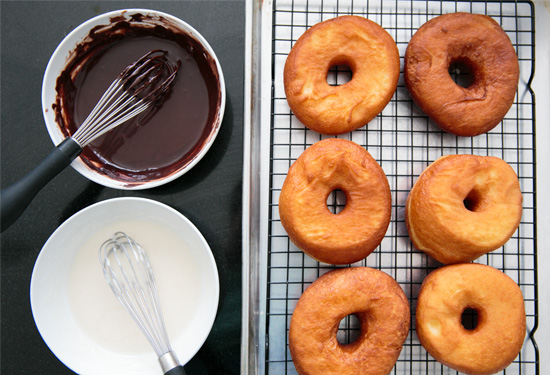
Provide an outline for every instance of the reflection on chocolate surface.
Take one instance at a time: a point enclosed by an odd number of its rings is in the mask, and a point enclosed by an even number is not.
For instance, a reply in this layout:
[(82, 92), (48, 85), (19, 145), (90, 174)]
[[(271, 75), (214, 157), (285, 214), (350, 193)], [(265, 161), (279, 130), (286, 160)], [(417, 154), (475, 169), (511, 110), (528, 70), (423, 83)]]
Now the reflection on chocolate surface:
[(52, 107), (56, 112), (56, 120), (65, 136), (73, 134), (89, 113), (112, 81), (127, 65), (151, 50), (160, 49), (165, 51), (172, 64), (181, 61), (180, 70), (171, 91), (162, 103), (146, 114), (138, 116), (96, 140), (84, 148), (81, 158), (88, 167), (112, 178), (133, 185), (165, 177), (181, 170), (197, 156), (202, 147), (215, 133), (219, 123), (218, 115), (222, 95), (215, 61), (195, 38), (180, 30), (167, 19), (134, 14), (129, 17), (121, 16), (112, 18), (110, 25), (98, 26), (91, 30), (87, 38), (75, 48), (64, 70), (58, 78), (56, 86), (57, 98)]

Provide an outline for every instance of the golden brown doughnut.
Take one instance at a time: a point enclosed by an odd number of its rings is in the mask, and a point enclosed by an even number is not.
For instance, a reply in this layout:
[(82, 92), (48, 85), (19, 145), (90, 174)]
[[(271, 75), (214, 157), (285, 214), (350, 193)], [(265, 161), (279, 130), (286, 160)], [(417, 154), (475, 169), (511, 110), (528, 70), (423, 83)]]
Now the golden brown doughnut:
[[(437, 125), (447, 132), (461, 136), (473, 136), (487, 132), (495, 127), (504, 117), (513, 103), (519, 77), (519, 66), (517, 56), (508, 36), (496, 21), (487, 15), (464, 13), (451, 13), (433, 18), (420, 27), (410, 40), (405, 55), (405, 82), (414, 101)], [(462, 63), (470, 68), (474, 82), (468, 87), (462, 87), (454, 82), (449, 73), (449, 66), (456, 62)]]
[(405, 215), (408, 232), (414, 246), (444, 264), (466, 262), (473, 260), (504, 245), (517, 229), (522, 215), (522, 196), (517, 175), (513, 169), (502, 159), (490, 156), (464, 155), (448, 155), (438, 159), (422, 172), (407, 197)]
[[(388, 181), (381, 167), (364, 148), (348, 140), (331, 138), (320, 141), (307, 148), (291, 166), (282, 187), (279, 199), (279, 211), (281, 223), (296, 246), (315, 259), (324, 262), (334, 264), (349, 264), (363, 259), (373, 251), (382, 241), (390, 221), (391, 213), (391, 195)], [(346, 205), (340, 213), (334, 214), (327, 208), (327, 198), (331, 192), (339, 189), (346, 194)]]
[[(297, 372), (301, 375), (376, 375), (387, 375), (395, 364), (409, 331), (410, 315), (408, 300), (398, 283), (390, 276), (381, 271), (365, 267), (336, 269), (325, 274), (312, 283), (301, 296), (293, 313), (289, 333), (289, 348)], [(361, 332), (357, 340), (348, 344), (340, 344), (336, 338), (340, 321), (348, 315), (354, 315), (360, 320)]]
[[(497, 269), (482, 264), (457, 264), (443, 267), (431, 272), (424, 280), (419, 293), (416, 312), (416, 330), (421, 343), (430, 354), (439, 362), (458, 371), (472, 375), (494, 374), (508, 366), (518, 354), (522, 347), (526, 332), (526, 320), (523, 296), (519, 286), (509, 277)], [(477, 313), (477, 325), (472, 329), (466, 329), (461, 322), (461, 316), (466, 309), (474, 309)]]
[[(365, 125), (383, 110), (395, 92), (400, 71), (400, 62), (398, 49), (392, 37), (379, 25), (363, 17), (355, 16), (341, 16), (315, 24), (299, 38), (288, 55), (284, 69), (284, 86), (288, 104), (297, 118), (307, 127), (320, 133), (334, 135), (349, 132)], [(332, 86), (327, 83), (327, 75), (331, 66), (346, 65), (352, 70), (352, 79), (347, 83), (337, 86)]]

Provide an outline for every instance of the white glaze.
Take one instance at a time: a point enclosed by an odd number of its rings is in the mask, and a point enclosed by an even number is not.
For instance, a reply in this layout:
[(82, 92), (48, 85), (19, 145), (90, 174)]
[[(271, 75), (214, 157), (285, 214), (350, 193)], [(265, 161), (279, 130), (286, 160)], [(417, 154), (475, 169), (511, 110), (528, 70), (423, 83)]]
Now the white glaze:
[(110, 223), (96, 229), (94, 233), (73, 251), (77, 252), (70, 271), (68, 293), (69, 304), (78, 325), (93, 340), (97, 341), (101, 347), (125, 355), (129, 355), (152, 351), (151, 347), (135, 323), (116, 298), (106, 282), (99, 262), (98, 253), (101, 244), (117, 231), (124, 231), (147, 251), (154, 271), (167, 330), (170, 337), (177, 337), (186, 329), (186, 325), (191, 319), (192, 310), (186, 306), (196, 306), (199, 302), (198, 288), (194, 285), (200, 278), (193, 255), (187, 246), (181, 246), (185, 241), (177, 232), (156, 223), (136, 219)]

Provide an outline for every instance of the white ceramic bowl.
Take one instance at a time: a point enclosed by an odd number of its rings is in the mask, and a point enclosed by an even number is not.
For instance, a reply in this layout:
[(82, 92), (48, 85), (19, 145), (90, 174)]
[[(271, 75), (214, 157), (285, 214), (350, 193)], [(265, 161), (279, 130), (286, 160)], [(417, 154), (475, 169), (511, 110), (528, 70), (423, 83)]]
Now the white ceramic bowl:
[(195, 39), (200, 43), (215, 62), (218, 73), (221, 99), (218, 113), (213, 124), (211, 133), (206, 141), (190, 162), (182, 166), (176, 171), (165, 177), (144, 182), (139, 180), (134, 183), (127, 181), (122, 181), (111, 178), (90, 168), (78, 157), (71, 166), (88, 179), (105, 186), (119, 189), (134, 190), (150, 188), (165, 184), (181, 176), (198, 163), (210, 148), (218, 133), (223, 119), (226, 101), (225, 82), (220, 64), (213, 50), (204, 37), (190, 25), (178, 18), (162, 12), (146, 9), (124, 9), (99, 15), (83, 23), (66, 36), (56, 49), (50, 59), (45, 72), (42, 88), (42, 106), (44, 118), (50, 137), (56, 146), (65, 138), (55, 119), (56, 115), (52, 107), (56, 100), (56, 81), (66, 65), (77, 45), (83, 41), (94, 27), (108, 25), (114, 20), (118, 22), (124, 19), (130, 22), (132, 15), (139, 14), (155, 19), (167, 19), (171, 26), (175, 26)]
[(168, 333), (173, 348), (182, 364), (187, 363), (203, 345), (214, 323), (219, 299), (219, 282), (216, 264), (208, 244), (193, 224), (176, 210), (155, 201), (141, 198), (117, 198), (97, 203), (82, 210), (63, 223), (50, 237), (39, 254), (32, 275), (30, 291), (32, 313), (40, 334), (53, 353), (69, 368), (81, 375), (147, 375), (160, 373), (160, 367), (154, 351), (107, 285), (98, 258), (99, 246), (118, 230), (124, 231), (144, 247), (149, 254), (156, 280)]

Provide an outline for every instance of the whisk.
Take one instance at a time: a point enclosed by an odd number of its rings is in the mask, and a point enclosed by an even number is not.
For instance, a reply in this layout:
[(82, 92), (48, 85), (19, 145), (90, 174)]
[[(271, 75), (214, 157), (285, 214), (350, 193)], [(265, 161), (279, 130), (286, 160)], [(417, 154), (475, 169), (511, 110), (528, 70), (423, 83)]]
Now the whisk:
[(117, 298), (139, 327), (155, 351), (162, 369), (165, 375), (180, 375), (185, 373), (171, 347), (165, 326), (153, 271), (145, 250), (131, 238), (123, 232), (116, 232), (113, 237), (103, 243), (99, 251), (99, 259), (107, 282)]
[(82, 124), (72, 136), (65, 139), (33, 170), (16, 183), (4, 189), (0, 193), (1, 230), (3, 231), (16, 221), (42, 187), (71, 163), (82, 152), (83, 148), (95, 139), (148, 109), (160, 101), (170, 89), (175, 79), (180, 66), (180, 61), (174, 66), (168, 63), (165, 52), (160, 50), (152, 50), (138, 60), (125, 68), (108, 88), (94, 108)]

